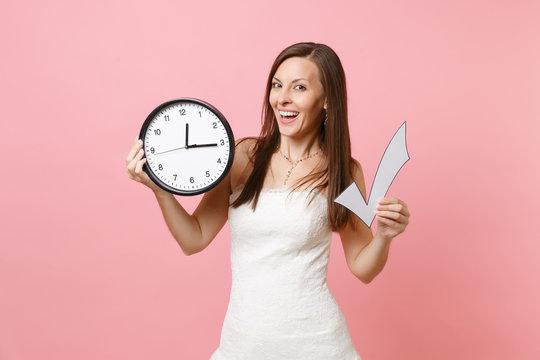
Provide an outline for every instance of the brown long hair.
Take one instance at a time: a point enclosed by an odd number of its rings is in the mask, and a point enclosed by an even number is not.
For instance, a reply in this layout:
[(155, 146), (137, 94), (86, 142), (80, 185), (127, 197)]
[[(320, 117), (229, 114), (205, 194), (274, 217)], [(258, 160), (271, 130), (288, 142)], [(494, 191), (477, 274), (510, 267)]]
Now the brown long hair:
[(326, 124), (321, 123), (321, 129), (319, 133), (319, 140), (323, 154), (327, 160), (323, 170), (312, 173), (304, 178), (296, 188), (308, 183), (317, 184), (313, 189), (320, 191), (327, 188), (328, 215), (333, 232), (339, 230), (351, 220), (350, 213), (347, 209), (332, 201), (353, 181), (352, 169), (354, 165), (352, 157), (348, 124), (346, 83), (343, 69), (340, 59), (334, 51), (326, 45), (308, 42), (294, 44), (282, 51), (275, 60), (269, 73), (263, 105), (262, 114), (262, 127), (260, 135), (256, 140), (251, 159), (253, 169), (241, 193), (231, 205), (237, 207), (252, 200), (252, 209), (256, 208), (257, 204), (272, 155), (277, 150), (280, 140), (280, 134), (272, 108), (269, 103), (269, 97), (273, 78), (278, 68), (282, 62), (289, 58), (296, 57), (306, 58), (314, 62), (319, 70), (319, 76), (326, 98)]

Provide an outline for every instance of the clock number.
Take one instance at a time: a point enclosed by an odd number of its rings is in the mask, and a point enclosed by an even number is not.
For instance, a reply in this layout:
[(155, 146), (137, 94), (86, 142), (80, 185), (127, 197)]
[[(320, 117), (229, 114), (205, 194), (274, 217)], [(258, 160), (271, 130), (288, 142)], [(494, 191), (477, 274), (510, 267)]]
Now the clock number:
[(200, 117), (202, 117), (202, 115), (200, 111), (198, 112)]
[(206, 171), (206, 177), (210, 177), (210, 175), (209, 171)]
[(190, 177), (190, 183), (194, 183), (194, 178), (192, 177)]
[(150, 149), (151, 154), (154, 154), (155, 153), (155, 149), (156, 148), (152, 147)]
[(155, 135), (160, 135), (161, 134), (161, 130), (159, 129), (155, 129), (154, 131)]
[(220, 158), (218, 158), (217, 163), (221, 163), (220, 164), (222, 163)]
[(221, 145), (224, 145), (225, 143), (223, 139), (221, 139), (220, 142)]
[(163, 170), (163, 168), (162, 164), (159, 164), (158, 167), (159, 170)]
[(165, 115), (164, 118), (166, 122), (170, 120), (169, 115)]
[(186, 115), (186, 110), (185, 109), (181, 109), (179, 110), (180, 114), (181, 115)]
[(213, 128), (216, 129), (217, 129), (217, 123), (215, 122), (213, 122)]
[(175, 182), (177, 178), (177, 174), (173, 174), (174, 178)]

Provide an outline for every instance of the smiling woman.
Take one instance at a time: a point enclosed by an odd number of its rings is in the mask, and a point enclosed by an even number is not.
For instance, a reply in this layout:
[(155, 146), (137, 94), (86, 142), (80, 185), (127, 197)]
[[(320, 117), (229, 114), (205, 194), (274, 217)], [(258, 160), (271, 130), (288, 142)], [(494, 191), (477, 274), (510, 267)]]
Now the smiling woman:
[(354, 180), (365, 197), (365, 187), (361, 167), (351, 156), (347, 114), (347, 101), (344, 71), (338, 56), (326, 44), (300, 43), (289, 47), (278, 55), (269, 73), (263, 111), (263, 126), (259, 137), (244, 139), (237, 143), (231, 171), (218, 186), (206, 193), (193, 214), (188, 214), (171, 194), (154, 185), (142, 168), (145, 162), (141, 140), (135, 143), (125, 161), (131, 178), (148, 186), (153, 190), (170, 231), (187, 256), (202, 251), (214, 238), (228, 219), (231, 233), (231, 250), (232, 284), (229, 306), (224, 320), (220, 345), (212, 356), (211, 360), (255, 359), (356, 360), (360, 359), (354, 347), (343, 315), (327, 286), (326, 277), (332, 231), (339, 232), (348, 266), (353, 274), (367, 284), (384, 268), (392, 240), (407, 227), (409, 216), (407, 206), (401, 200), (390, 198), (381, 199), (377, 208), (378, 229), (374, 237), (369, 228), (342, 206), (332, 201)]
[(315, 138), (321, 127), (323, 121), (326, 104), (323, 87), (319, 79), (317, 65), (307, 58), (292, 57), (283, 62), (274, 75), (269, 100), (269, 102), (274, 112), (275, 119), (279, 119), (278, 127), (281, 135), (286, 137), (295, 138), (307, 136), (311, 138)]
[[(363, 177), (358, 163), (352, 159), (348, 122), (346, 80), (340, 59), (331, 48), (322, 44), (300, 43), (291, 46), (282, 51), (275, 60), (268, 77), (263, 111), (264, 117), (261, 133), (254, 146), (254, 167), (246, 182), (244, 190), (232, 206), (236, 206), (253, 199), (253, 207), (257, 206), (259, 190), (263, 187), (271, 187), (282, 186), (281, 178), (289, 177), (294, 188), (309, 187), (327, 193), (327, 204), (331, 225), (334, 232), (351, 220), (351, 214), (347, 209), (332, 201), (352, 182), (356, 172), (360, 176), (358, 180), (363, 188)], [(303, 159), (321, 149), (321, 157), (305, 162)], [(290, 169), (290, 161), (301, 161), (303, 163)], [(284, 117), (279, 111), (285, 111), (284, 115), (294, 115)], [(272, 176), (267, 177), (267, 168)], [(300, 115), (294, 116), (295, 111)]]

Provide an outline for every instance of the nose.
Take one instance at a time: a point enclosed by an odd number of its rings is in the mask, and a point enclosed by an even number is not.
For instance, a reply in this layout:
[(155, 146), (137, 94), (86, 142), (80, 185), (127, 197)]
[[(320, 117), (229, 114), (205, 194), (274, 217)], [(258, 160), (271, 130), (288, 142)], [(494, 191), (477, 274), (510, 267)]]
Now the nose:
[(289, 90), (283, 87), (279, 93), (278, 100), (278, 104), (281, 105), (287, 104), (291, 103), (291, 98), (289, 92)]

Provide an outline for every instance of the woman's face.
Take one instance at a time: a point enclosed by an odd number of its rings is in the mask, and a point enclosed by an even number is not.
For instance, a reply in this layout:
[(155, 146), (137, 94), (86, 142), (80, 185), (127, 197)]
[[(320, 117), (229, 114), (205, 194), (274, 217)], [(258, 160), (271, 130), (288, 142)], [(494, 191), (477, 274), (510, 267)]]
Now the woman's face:
[(282, 62), (278, 68), (272, 80), (272, 85), (269, 98), (269, 102), (275, 114), (281, 135), (299, 138), (316, 134), (320, 128), (323, 116), (323, 111), (326, 107), (326, 103), (323, 88), (319, 78), (317, 65), (312, 61), (306, 58), (292, 57)]

